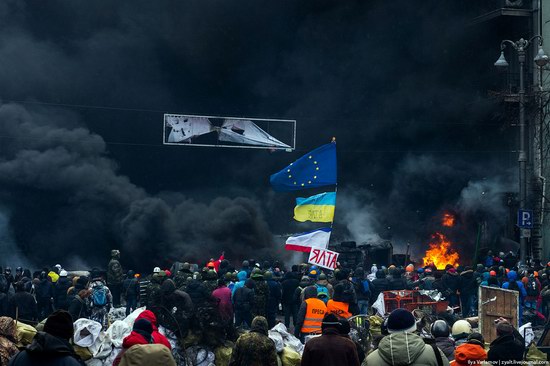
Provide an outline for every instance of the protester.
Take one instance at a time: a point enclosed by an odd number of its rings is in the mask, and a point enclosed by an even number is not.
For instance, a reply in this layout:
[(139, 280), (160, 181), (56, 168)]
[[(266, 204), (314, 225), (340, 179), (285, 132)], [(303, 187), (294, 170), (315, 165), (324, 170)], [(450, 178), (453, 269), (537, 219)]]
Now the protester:
[(426, 365), (430, 366), (449, 365), (449, 362), (441, 350), (438, 349), (436, 345), (428, 345), (423, 341), (421, 337), (413, 333), (416, 329), (416, 321), (412, 313), (404, 309), (396, 309), (389, 314), (387, 325), (389, 335), (384, 337), (380, 342), (377, 349), (367, 356), (366, 361), (366, 365), (378, 366), (389, 365)]
[(342, 336), (340, 328), (341, 324), (337, 316), (333, 314), (326, 314), (322, 319), (322, 335), (309, 340), (306, 344), (302, 355), (301, 366), (337, 366), (342, 365), (355, 366), (359, 366), (360, 364), (356, 346), (350, 339)]
[(312, 334), (319, 334), (321, 331), (321, 323), (324, 316), (327, 311), (327, 308), (323, 301), (317, 298), (317, 290), (315, 286), (309, 286), (304, 291), (304, 300), (300, 308), (298, 313), (296, 327), (294, 332), (295, 336), (300, 338), (303, 342), (305, 336)]
[(300, 283), (299, 278), (298, 268), (294, 265), (290, 272), (285, 273), (284, 278), (281, 283), (282, 295), (281, 299), (284, 315), (284, 323), (287, 328), (291, 327), (290, 326), (290, 320), (292, 316), (292, 325), (296, 328), (296, 319), (299, 306), (295, 303), (294, 298), (294, 294)]
[(69, 298), (67, 294), (68, 290), (71, 286), (71, 283), (67, 277), (68, 275), (67, 271), (62, 270), (59, 275), (60, 276), (58, 280), (53, 287), (54, 306), (56, 310), (68, 310), (69, 304)]
[(268, 325), (265, 317), (257, 316), (252, 321), (250, 332), (244, 334), (239, 337), (234, 347), (229, 366), (249, 366), (258, 365), (267, 366), (277, 366), (277, 355), (274, 342), (268, 336)]
[(255, 283), (252, 279), (248, 279), (244, 287), (238, 288), (233, 297), (234, 310), (235, 314), (235, 326), (240, 326), (244, 324), (245, 327), (250, 327), (252, 322), (252, 309), (254, 306), (254, 291)]
[(169, 349), (162, 345), (156, 344), (137, 344), (124, 353), (120, 361), (119, 366), (176, 366), (176, 363)]
[(112, 295), (112, 303), (114, 307), (120, 306), (120, 302), (122, 289), (122, 285), (124, 274), (122, 267), (119, 261), (120, 259), (120, 251), (115, 249), (116, 250), (111, 250), (111, 259), (108, 264), (107, 279), (107, 285)]
[(499, 322), (496, 327), (497, 338), (491, 343), (487, 359), (490, 363), (497, 363), (504, 364), (504, 362), (517, 361), (523, 361), (525, 349), (523, 339), (517, 330), (507, 321), (503, 319), (499, 319)]
[(12, 358), (9, 364), (11, 366), (83, 366), (84, 364), (77, 355), (69, 341), (73, 336), (73, 321), (69, 313), (63, 310), (58, 310), (49, 316), (44, 325), (44, 331), (37, 332), (32, 342), (27, 348), (16, 355)]
[(16, 285), (16, 292), (14, 296), (9, 299), (9, 313), (12, 318), (25, 323), (30, 324), (34, 324), (38, 319), (38, 313), (37, 304), (35, 298), (29, 293), (25, 289), (25, 284), (19, 281)]
[(430, 331), (435, 340), (435, 343), (439, 349), (443, 352), (449, 361), (452, 361), (455, 357), (455, 344), (454, 340), (450, 338), (450, 329), (448, 323), (444, 320), (437, 320), (433, 322), (430, 328)]
[(484, 348), (485, 344), (483, 336), (479, 333), (472, 333), (467, 337), (467, 342), (457, 347), (455, 351), (455, 360), (450, 362), (450, 366), (457, 366), (480, 365), (487, 359), (487, 353)]
[(157, 320), (155, 315), (152, 311), (148, 310), (144, 310), (144, 311), (140, 313), (136, 319), (136, 321), (143, 319), (149, 321), (152, 327), (152, 331), (151, 335), (153, 339), (153, 343), (158, 344), (162, 344), (170, 349), (172, 348), (167, 338), (163, 334), (159, 333)]
[(153, 329), (151, 322), (144, 318), (140, 318), (142, 319), (138, 319), (134, 322), (132, 332), (128, 336), (124, 338), (123, 343), (123, 348), (117, 356), (113, 362), (113, 366), (118, 366), (125, 352), (133, 346), (138, 345), (151, 344), (155, 342), (152, 335)]
[(135, 278), (135, 274), (133, 270), (128, 270), (126, 277), (122, 283), (122, 295), (126, 302), (126, 315), (130, 315), (131, 311), (136, 310), (139, 299), (139, 295), (140, 291), (139, 281)]
[(280, 303), (281, 303), (282, 291), (280, 283), (273, 279), (273, 273), (267, 270), (264, 275), (265, 280), (267, 284), (269, 292), (268, 291), (267, 308), (267, 315), (268, 325), (270, 329), (275, 326), (277, 313), (278, 312)]

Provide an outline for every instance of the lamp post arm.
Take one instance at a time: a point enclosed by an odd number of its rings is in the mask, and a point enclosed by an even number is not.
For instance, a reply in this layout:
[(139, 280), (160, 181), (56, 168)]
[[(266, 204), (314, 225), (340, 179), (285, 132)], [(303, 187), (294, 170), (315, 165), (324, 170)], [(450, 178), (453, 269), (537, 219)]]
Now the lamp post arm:
[(502, 52), (506, 47), (507, 44), (511, 45), (513, 48), (517, 50), (517, 46), (516, 43), (510, 40), (505, 40), (501, 41), (500, 47)]
[(544, 41), (543, 37), (539, 35), (537, 35), (533, 37), (529, 40), (529, 43), (532, 43), (533, 41), (533, 40), (537, 39), (539, 40), (538, 45), (541, 46), (543, 45), (543, 41)]

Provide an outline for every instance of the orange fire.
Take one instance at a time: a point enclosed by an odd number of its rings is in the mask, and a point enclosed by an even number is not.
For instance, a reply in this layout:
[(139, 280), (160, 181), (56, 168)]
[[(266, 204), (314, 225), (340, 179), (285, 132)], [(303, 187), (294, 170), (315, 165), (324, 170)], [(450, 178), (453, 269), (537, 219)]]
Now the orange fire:
[(446, 212), (443, 216), (442, 221), (442, 225), (446, 227), (453, 227), (455, 222), (455, 218), (454, 215), (447, 213)]
[(459, 257), (458, 253), (454, 251), (451, 247), (451, 243), (449, 239), (442, 233), (437, 232), (433, 234), (429, 244), (430, 249), (427, 250), (424, 258), (423, 259), (424, 266), (428, 265), (433, 264), (439, 269), (444, 269), (447, 264), (450, 264), (456, 267), (459, 262)]

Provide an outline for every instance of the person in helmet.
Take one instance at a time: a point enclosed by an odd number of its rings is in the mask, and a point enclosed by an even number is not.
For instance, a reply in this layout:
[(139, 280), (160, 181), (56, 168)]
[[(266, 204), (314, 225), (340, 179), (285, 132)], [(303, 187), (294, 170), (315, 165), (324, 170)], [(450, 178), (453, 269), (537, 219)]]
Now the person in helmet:
[(107, 275), (107, 279), (106, 283), (110, 290), (113, 298), (113, 307), (119, 307), (120, 303), (122, 288), (122, 284), (124, 277), (124, 273), (122, 267), (120, 263), (120, 251), (115, 249), (116, 250), (111, 250), (111, 259), (108, 264)]
[(68, 310), (69, 306), (69, 298), (67, 294), (68, 290), (71, 286), (71, 282), (68, 278), (68, 274), (66, 270), (61, 270), (59, 280), (53, 285), (54, 289), (53, 288), (54, 298), (54, 308), (57, 310)]
[(468, 335), (472, 333), (472, 328), (469, 322), (465, 320), (461, 319), (462, 320), (458, 320), (453, 324), (452, 329), (452, 336), (454, 340), (457, 347), (462, 344), (466, 343)]
[(437, 346), (445, 355), (450, 362), (454, 359), (455, 349), (455, 344), (454, 340), (449, 337), (450, 333), (450, 328), (445, 320), (437, 320), (430, 326), (430, 331), (434, 339)]

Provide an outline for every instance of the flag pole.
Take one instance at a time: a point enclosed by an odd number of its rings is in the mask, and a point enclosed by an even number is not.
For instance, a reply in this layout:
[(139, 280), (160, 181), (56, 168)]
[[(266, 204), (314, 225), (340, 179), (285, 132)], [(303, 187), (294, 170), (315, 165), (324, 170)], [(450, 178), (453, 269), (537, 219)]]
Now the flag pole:
[[(336, 207), (336, 198), (337, 196), (338, 184), (336, 180), (335, 187), (335, 205)], [(335, 214), (334, 214), (332, 219), (330, 227), (331, 231), (331, 235), (332, 233), (332, 232), (334, 221)], [(331, 140), (331, 144), (332, 143), (336, 144), (336, 138), (334, 135)], [(338, 166), (336, 163), (336, 167)]]

